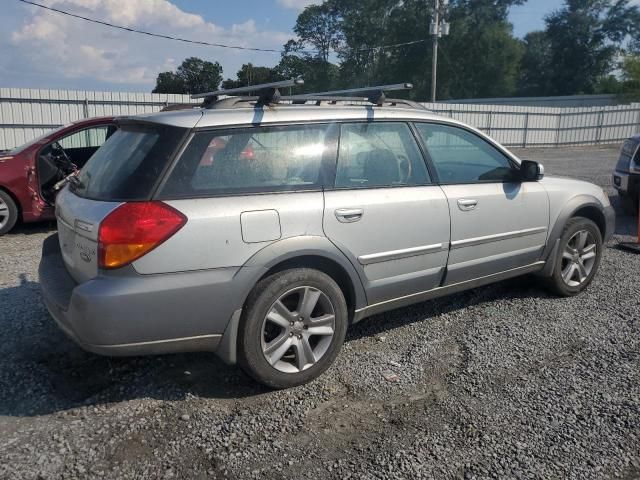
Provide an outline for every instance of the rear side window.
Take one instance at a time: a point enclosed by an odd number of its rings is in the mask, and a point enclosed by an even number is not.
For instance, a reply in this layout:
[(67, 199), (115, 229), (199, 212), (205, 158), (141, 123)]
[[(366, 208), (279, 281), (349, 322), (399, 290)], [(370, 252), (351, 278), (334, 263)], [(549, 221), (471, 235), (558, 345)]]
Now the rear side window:
[(376, 122), (374, 123), (358, 123), (342, 125), (335, 187), (340, 188), (362, 188), (421, 185), (429, 183), (429, 178), (424, 160), (411, 131), (406, 123)]
[(187, 131), (180, 128), (158, 125), (123, 125), (121, 129), (112, 135), (96, 152), (82, 169), (79, 178), (80, 182), (71, 183), (72, 191), (77, 195), (88, 198), (106, 201), (127, 201), (144, 200), (149, 198), (155, 185), (171, 157), (182, 141)]
[(335, 124), (278, 127), (258, 127), (229, 130), (204, 131), (196, 133), (170, 175), (161, 194), (163, 198), (242, 193), (271, 192), (320, 188), (326, 182), (325, 173), (335, 159)]

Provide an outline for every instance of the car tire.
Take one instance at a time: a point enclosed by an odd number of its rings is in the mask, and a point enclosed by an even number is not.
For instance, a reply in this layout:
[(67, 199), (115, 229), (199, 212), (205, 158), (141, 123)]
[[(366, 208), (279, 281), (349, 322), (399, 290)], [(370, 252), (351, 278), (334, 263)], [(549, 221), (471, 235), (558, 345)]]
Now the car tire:
[(599, 267), (602, 255), (603, 247), (602, 235), (598, 227), (592, 220), (581, 217), (574, 217), (567, 222), (562, 234), (552, 276), (546, 280), (547, 287), (554, 293), (560, 296), (567, 297), (577, 295), (587, 288), (593, 279)]
[(321, 271), (305, 268), (297, 268), (279, 272), (265, 278), (258, 283), (248, 297), (239, 327), (238, 338), (238, 362), (246, 373), (259, 382), (271, 388), (278, 389), (288, 388), (306, 383), (321, 375), (335, 360), (344, 341), (348, 323), (348, 311), (344, 295), (337, 283), (329, 276)]
[(0, 235), (3, 235), (10, 231), (15, 225), (18, 219), (18, 209), (14, 201), (10, 195), (4, 191), (0, 189)]

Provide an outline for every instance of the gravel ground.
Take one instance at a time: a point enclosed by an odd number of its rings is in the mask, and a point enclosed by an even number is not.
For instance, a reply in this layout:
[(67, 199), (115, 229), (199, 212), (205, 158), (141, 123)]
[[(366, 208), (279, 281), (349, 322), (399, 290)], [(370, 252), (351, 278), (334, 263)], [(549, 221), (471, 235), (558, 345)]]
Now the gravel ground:
[[(586, 293), (573, 299), (553, 298), (526, 277), (377, 316), (353, 327), (335, 365), (316, 382), (286, 391), (270, 392), (256, 385), (237, 368), (229, 367), (207, 354), (121, 359), (99, 357), (80, 350), (57, 330), (40, 301), (37, 278), (40, 245), (52, 226), (23, 227), (0, 241), (0, 478), (369, 478), (640, 478), (640, 314), (637, 285), (640, 257), (610, 247), (635, 229), (635, 220), (619, 215), (617, 235), (606, 250), (599, 275)], [(618, 204), (609, 180), (617, 154), (617, 148), (576, 148), (518, 151), (521, 156), (542, 161), (548, 172), (586, 179), (604, 186)]]

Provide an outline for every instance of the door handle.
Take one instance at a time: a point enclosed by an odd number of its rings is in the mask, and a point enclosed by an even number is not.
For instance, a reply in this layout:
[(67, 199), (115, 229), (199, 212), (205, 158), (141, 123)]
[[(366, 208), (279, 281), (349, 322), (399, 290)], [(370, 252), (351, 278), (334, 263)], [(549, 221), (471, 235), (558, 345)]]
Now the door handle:
[(477, 207), (478, 201), (479, 200), (473, 199), (460, 199), (457, 201), (459, 209), (463, 211), (469, 211), (473, 210)]
[(362, 208), (343, 208), (335, 210), (335, 215), (339, 222), (344, 223), (351, 223), (359, 221), (362, 217), (364, 212)]

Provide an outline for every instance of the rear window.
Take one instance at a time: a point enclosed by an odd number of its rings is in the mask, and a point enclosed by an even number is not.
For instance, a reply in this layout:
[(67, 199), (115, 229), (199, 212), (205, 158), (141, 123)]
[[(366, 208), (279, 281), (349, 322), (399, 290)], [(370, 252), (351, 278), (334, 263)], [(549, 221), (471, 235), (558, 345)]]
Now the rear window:
[(79, 178), (80, 182), (73, 183), (70, 188), (76, 195), (91, 199), (109, 201), (131, 201), (148, 199), (152, 193), (153, 188), (173, 154), (180, 144), (188, 130), (160, 125), (129, 125), (125, 124), (102, 145), (82, 169)]
[(228, 130), (204, 131), (196, 133), (169, 177), (161, 194), (163, 198), (176, 198), (194, 196), (318, 189), (328, 181), (325, 174), (335, 164), (337, 125), (324, 124), (277, 127), (257, 127)]

